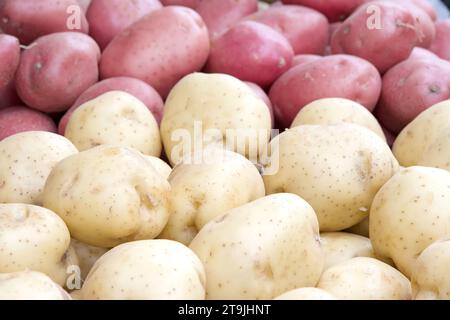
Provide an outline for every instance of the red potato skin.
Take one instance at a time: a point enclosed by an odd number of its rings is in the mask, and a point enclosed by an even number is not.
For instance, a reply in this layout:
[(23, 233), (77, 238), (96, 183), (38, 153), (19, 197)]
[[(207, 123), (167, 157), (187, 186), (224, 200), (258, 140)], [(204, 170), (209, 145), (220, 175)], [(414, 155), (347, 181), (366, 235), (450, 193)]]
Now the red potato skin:
[(78, 2), (84, 13), (86, 13), (91, 3), (91, 0), (78, 0)]
[(277, 78), (290, 68), (294, 54), (293, 50), (286, 38), (276, 31), (266, 25), (251, 21), (244, 21), (237, 24), (212, 43), (211, 52), (206, 68), (207, 72), (218, 73), (226, 73), (245, 81), (253, 82), (264, 88), (271, 85)]
[[(357, 56), (367, 60), (373, 64), (381, 73), (385, 72), (396, 64), (408, 58), (412, 51), (419, 42), (418, 31), (413, 14), (405, 8), (390, 2), (371, 2), (361, 7), (352, 14), (338, 29), (332, 36), (331, 45), (332, 54), (337, 54), (344, 53)], [(379, 8), (382, 27), (381, 29), (368, 29), (367, 22), (373, 13), (368, 12), (368, 7), (374, 5)]]
[(272, 121), (272, 129), (274, 126), (274, 116), (272, 104), (268, 96), (264, 90), (261, 87), (254, 83), (250, 82), (245, 82), (253, 91), (258, 97), (262, 99), (269, 109)]
[(373, 111), (378, 101), (381, 89), (381, 78), (377, 70), (373, 65), (366, 61), (357, 57), (346, 55), (332, 55), (321, 59), (294, 67), (281, 76), (273, 85), (269, 93), (273, 106), (276, 119), (283, 128), (289, 128), (294, 118), (303, 107), (316, 100), (323, 98), (346, 98), (357, 102), (366, 107), (369, 111)]
[(52, 33), (68, 31), (78, 31), (87, 34), (89, 30), (87, 19), (82, 11), (80, 17), (80, 30), (69, 30), (67, 23), (68, 18), (72, 15), (72, 12), (67, 12), (68, 8), (72, 6), (79, 6), (78, 0), (2, 0), (0, 3), (0, 27), (5, 33), (16, 36), (20, 40), (21, 44), (27, 45), (38, 38)]
[(21, 106), (17, 106), (0, 110), (0, 141), (10, 136), (21, 132), (32, 131), (46, 131), (56, 133), (56, 126), (51, 117), (43, 113)]
[(437, 11), (436, 10), (431, 3), (427, 0), (390, 0), (401, 4), (403, 3), (408, 4), (412, 4), (420, 8), (427, 13), (432, 20), (432, 21), (436, 21), (438, 17)]
[(20, 46), (19, 42), (17, 38), (9, 35), (0, 34), (0, 90), (6, 87), (14, 78), (15, 73), (18, 67), (20, 60)]
[(300, 54), (302, 55), (297, 55), (293, 57), (291, 68), (292, 68), (299, 65), (305, 64), (311, 62), (316, 61), (322, 58), (322, 56), (316, 55), (304, 54)]
[(204, 21), (208, 29), (211, 39), (215, 39), (223, 34), (243, 18), (257, 11), (258, 7), (257, 0), (203, 0), (196, 8), (196, 10), (200, 15)]
[(17, 95), (14, 81), (12, 81), (4, 87), (0, 89), (0, 110), (11, 106), (23, 104), (23, 103), (19, 98)]
[(129, 93), (143, 102), (152, 113), (159, 125), (163, 114), (164, 103), (162, 99), (155, 89), (154, 89), (146, 83), (138, 79), (126, 77), (118, 77), (116, 78), (112, 78), (101, 81), (95, 84), (80, 95), (73, 105), (64, 115), (59, 122), (58, 131), (61, 135), (64, 135), (67, 124), (73, 112), (80, 106), (86, 102), (96, 98), (105, 93), (111, 91), (123, 91)]
[(93, 39), (84, 34), (75, 32), (63, 32), (52, 34), (39, 38), (35, 43), (22, 53), (20, 64), (16, 74), (16, 88), (19, 96), (29, 107), (47, 113), (63, 112), (69, 108), (82, 92), (98, 81), (98, 63), (100, 55), (100, 49)]
[(412, 52), (409, 58), (407, 59), (439, 59), (439, 57), (429, 50), (420, 47), (416, 47)]
[(436, 36), (433, 42), (430, 47), (431, 51), (441, 58), (450, 61), (450, 20), (445, 20), (437, 22), (435, 25), (436, 27)]
[(165, 6), (184, 6), (194, 9), (199, 5), (202, 0), (161, 0), (160, 2)]
[(141, 79), (157, 90), (164, 100), (171, 89), (182, 77), (193, 72), (201, 70), (208, 58), (210, 46), (207, 28), (199, 15), (191, 9), (178, 6), (168, 6), (150, 13), (119, 34), (106, 48), (103, 53), (100, 65), (101, 77), (103, 79), (114, 77), (125, 76)]
[(322, 14), (312, 9), (300, 6), (289, 5), (270, 7), (266, 10), (258, 12), (246, 18), (267, 25), (285, 36), (290, 43), (293, 49), (295, 54), (323, 54), (329, 38), (329, 26), (327, 18)]
[(135, 0), (131, 1), (117, 0), (93, 0), (87, 12), (87, 17), (90, 28), (90, 34), (96, 41), (102, 50), (106, 47), (113, 38), (123, 30), (142, 17), (155, 10), (162, 8), (162, 4), (157, 0)]

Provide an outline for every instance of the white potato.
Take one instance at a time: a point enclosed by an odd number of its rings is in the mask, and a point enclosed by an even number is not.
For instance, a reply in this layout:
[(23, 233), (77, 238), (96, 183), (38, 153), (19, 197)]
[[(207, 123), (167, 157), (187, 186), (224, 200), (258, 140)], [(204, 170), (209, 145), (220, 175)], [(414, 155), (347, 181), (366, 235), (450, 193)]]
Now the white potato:
[(275, 298), (274, 300), (336, 300), (336, 298), (332, 295), (326, 291), (318, 288), (313, 288), (301, 288), (292, 290), (285, 293)]
[(158, 125), (154, 117), (147, 107), (138, 99), (130, 94), (120, 91), (110, 91), (94, 99), (89, 101), (77, 108), (71, 116), (65, 131), (65, 137), (72, 141), (79, 150), (83, 151), (99, 145), (108, 144), (112, 144), (120, 146), (133, 148), (147, 155), (160, 156), (162, 148)]
[(346, 232), (362, 236), (368, 238), (370, 238), (369, 233), (369, 225), (370, 217), (367, 217), (361, 222), (356, 225), (352, 226), (352, 227), (345, 230)]
[(96, 261), (104, 254), (108, 251), (108, 249), (91, 246), (75, 239), (71, 239), (71, 245), (75, 251), (78, 258), (80, 271), (81, 271), (81, 279), (85, 279), (90, 270)]
[(66, 223), (73, 237), (87, 244), (99, 247), (109, 248), (128, 241), (155, 238), (162, 230), (167, 222), (169, 216), (168, 201), (170, 190), (170, 185), (139, 152), (126, 148), (104, 145), (80, 153), (62, 160), (52, 171), (44, 188), (44, 206), (52, 210), (61, 216)]
[(321, 277), (317, 287), (327, 291), (339, 299), (352, 300), (407, 300), (411, 299), (411, 285), (408, 279), (404, 275), (394, 268), (376, 259), (365, 257), (356, 257), (336, 265), (326, 270)]
[(42, 191), (47, 177), (54, 166), (61, 160), (78, 152), (74, 145), (68, 139), (53, 133), (32, 131), (17, 134), (0, 141), (0, 203), (22, 203), (42, 205)]
[(265, 196), (264, 182), (257, 168), (242, 155), (221, 149), (209, 149), (186, 159), (175, 167), (169, 179), (171, 185), (170, 204), (171, 213), (168, 223), (160, 237), (175, 240), (188, 245), (202, 227), (210, 221), (231, 209)]
[(197, 257), (191, 250), (180, 243), (168, 240), (143, 240), (123, 244), (111, 249), (97, 261), (88, 276), (80, 292), (76, 294), (76, 298), (87, 299), (103, 299), (156, 300), (202, 300), (205, 296), (205, 275), (203, 266)]
[(159, 158), (152, 156), (143, 156), (147, 159), (146, 160), (150, 162), (154, 168), (164, 179), (168, 179), (172, 171), (172, 169), (169, 164), (166, 163), (166, 162)]
[[(418, 165), (423, 166), (434, 167), (444, 169), (450, 171), (450, 124), (449, 127), (442, 131), (442, 132), (434, 141), (427, 149), (423, 154), (421, 158), (418, 162)], [(450, 109), (450, 104), (448, 106)]]
[(390, 179), (398, 169), (398, 164), (387, 144), (381, 138), (371, 131), (363, 127), (352, 124), (327, 125), (326, 126), (304, 125), (288, 130), (275, 138), (271, 143), (272, 152), (270, 166), (278, 162), (278, 171), (273, 175), (265, 175), (264, 179), (267, 193), (287, 192), (297, 194), (306, 200), (314, 209), (318, 217), (321, 231), (340, 231), (357, 224), (367, 217), (374, 196), (381, 186)]
[(320, 246), (318, 224), (316, 216), (311, 206), (298, 196), (290, 194), (278, 194), (265, 197), (231, 210), (226, 214), (208, 223), (191, 242), (190, 247), (200, 258), (204, 265), (207, 279), (206, 290), (206, 299), (271, 299), (294, 288), (315, 286), (323, 269), (324, 257)]

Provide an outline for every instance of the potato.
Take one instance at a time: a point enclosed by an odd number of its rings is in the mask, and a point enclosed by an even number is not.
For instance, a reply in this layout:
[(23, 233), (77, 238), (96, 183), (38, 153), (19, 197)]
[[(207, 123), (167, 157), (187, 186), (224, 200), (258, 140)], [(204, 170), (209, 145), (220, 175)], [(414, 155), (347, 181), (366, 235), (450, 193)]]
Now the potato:
[(345, 230), (346, 232), (362, 236), (367, 238), (371, 237), (369, 235), (369, 217), (368, 217), (363, 220), (363, 221), (356, 225), (352, 227)]
[(120, 146), (133, 148), (145, 154), (159, 157), (161, 153), (161, 140), (158, 125), (155, 119), (149, 110), (140, 100), (125, 92), (119, 91), (110, 91), (82, 105), (74, 111), (67, 125), (65, 132), (65, 137), (72, 141), (79, 150), (83, 151), (102, 144), (112, 144)]
[(81, 273), (81, 278), (84, 280), (95, 263), (100, 257), (108, 251), (107, 249), (103, 248), (96, 247), (88, 245), (75, 239), (71, 239), (71, 246), (74, 250), (78, 258), (79, 266)]
[(13, 35), (20, 39), (20, 43), (27, 45), (31, 43), (38, 38), (53, 33), (71, 31), (76, 31), (88, 34), (89, 26), (84, 13), (80, 8), (77, 0), (47, 0), (43, 1), (29, 0), (3, 0), (0, 7), (0, 27), (5, 33)]
[(81, 94), (72, 106), (64, 115), (60, 120), (58, 130), (59, 134), (64, 135), (67, 124), (74, 110), (83, 104), (98, 97), (103, 94), (112, 91), (124, 91), (132, 95), (142, 101), (152, 113), (159, 125), (162, 118), (164, 102), (156, 90), (146, 83), (138, 79), (127, 77), (114, 77), (116, 78), (111, 78), (98, 82)]
[(450, 172), (439, 169), (423, 167), (410, 167), (400, 171), (381, 188), (374, 199), (370, 214), (370, 237), (376, 254), (392, 259), (399, 270), (409, 277), (412, 271), (412, 267), (416, 259), (423, 250), (435, 240), (450, 233)]
[[(389, 69), (398, 63), (408, 58), (414, 47), (420, 43), (419, 31), (421, 28), (416, 24), (415, 15), (409, 9), (395, 3), (387, 2), (378, 2), (374, 1), (360, 7), (334, 32), (331, 41), (332, 54), (340, 54), (344, 53), (357, 56), (367, 60), (372, 63), (381, 73), (385, 73)], [(376, 7), (380, 15), (369, 10)]]
[(264, 182), (257, 168), (248, 160), (240, 154), (220, 149), (209, 149), (199, 154), (193, 154), (190, 159), (186, 159), (175, 167), (169, 179), (172, 189), (169, 200), (171, 212), (169, 221), (160, 237), (178, 241), (184, 244), (188, 245), (197, 234), (207, 223), (231, 209), (265, 196)]
[(450, 127), (448, 127), (437, 137), (435, 141), (431, 144), (418, 162), (418, 165), (422, 166), (433, 167), (444, 169), (450, 171)]
[(449, 235), (433, 243), (424, 250), (422, 252), (417, 259), (412, 270), (412, 283), (413, 297), (417, 300), (450, 300), (450, 279), (448, 276), (448, 267), (450, 263), (450, 244)]
[(398, 170), (398, 164), (387, 144), (373, 132), (361, 126), (350, 124), (340, 124), (327, 126), (305, 125), (288, 130), (277, 137), (271, 142), (272, 152), (271, 162), (278, 161), (279, 169), (274, 175), (265, 175), (264, 179), (267, 193), (289, 192), (299, 195), (311, 204), (317, 214), (321, 231), (340, 231), (357, 224), (367, 217), (374, 197), (377, 192)]
[(291, 45), (296, 55), (301, 54), (315, 54), (322, 55), (328, 42), (329, 34), (328, 20), (324, 15), (314, 10), (301, 6), (287, 5), (270, 7), (266, 10), (253, 14), (246, 18), (250, 20), (265, 24), (269, 26), (284, 35)]
[(205, 295), (205, 273), (202, 264), (191, 250), (177, 242), (165, 240), (142, 240), (123, 244), (109, 251), (97, 261), (89, 274), (80, 293), (81, 298), (87, 300), (97, 299), (110, 300), (122, 299), (141, 300), (203, 300)]
[(258, 0), (208, 0), (206, 1), (201, 1), (195, 9), (200, 15), (204, 21), (208, 29), (211, 40), (220, 36), (243, 18), (257, 11), (258, 9)]
[(318, 55), (306, 54), (295, 55), (292, 61), (292, 65), (291, 68), (292, 68), (298, 65), (305, 64), (311, 62), (316, 61), (322, 58), (322, 57)]
[(256, 97), (254, 93), (246, 84), (231, 76), (223, 74), (213, 74), (195, 73), (185, 77), (174, 87), (166, 101), (164, 115), (161, 124), (161, 134), (166, 153), (171, 163), (176, 164), (181, 161), (184, 155), (189, 155), (199, 145), (204, 148), (210, 145), (225, 146), (254, 160), (265, 148), (270, 136), (271, 122), (269, 109), (260, 98)]
[(321, 289), (315, 288), (302, 288), (298, 289), (295, 289), (287, 292), (275, 298), (275, 300), (337, 300), (334, 296), (327, 292)]
[(70, 295), (62, 289), (59, 285), (54, 282), (47, 276), (39, 272), (29, 271), (22, 271), (24, 272), (6, 273), (0, 274), (0, 300), (71, 300)]
[(29, 106), (40, 111), (49, 113), (66, 111), (79, 95), (98, 80), (98, 63), (100, 56), (99, 48), (93, 39), (86, 35), (74, 32), (64, 32), (62, 33), (54, 33), (40, 38), (22, 53), (21, 61), (16, 76), (16, 86), (19, 97)]
[(136, 0), (132, 1), (114, 0), (92, 0), (86, 15), (90, 28), (90, 34), (96, 41), (99, 45), (101, 49), (105, 48), (113, 38), (123, 30), (144, 16), (155, 10), (162, 8), (162, 4), (157, 0)]
[(152, 156), (145, 156), (145, 158), (154, 168), (164, 179), (168, 179), (172, 171), (172, 169), (166, 162), (159, 158)]
[(80, 6), (84, 13), (86, 13), (91, 3), (91, 0), (78, 0), (78, 2)]
[(204, 265), (207, 279), (206, 288), (206, 298), (214, 300), (219, 299), (271, 299), (285, 292), (296, 288), (315, 286), (321, 274), (324, 261), (319, 239), (317, 219), (311, 206), (300, 197), (290, 194), (278, 194), (262, 198), (234, 209), (207, 224), (192, 241), (190, 248), (197, 254)]
[(272, 105), (270, 100), (266, 92), (258, 85), (254, 83), (250, 82), (245, 82), (253, 91), (256, 95), (258, 97), (263, 100), (263, 101), (267, 106), (269, 108), (270, 116), (271, 114), (272, 125), (272, 129), (274, 126), (274, 117)]
[(253, 82), (263, 87), (269, 86), (280, 76), (290, 68), (294, 54), (292, 47), (284, 36), (270, 27), (263, 24), (251, 21), (244, 21), (235, 25), (225, 33), (212, 42), (211, 52), (207, 63), (206, 70), (211, 73), (225, 73), (239, 78), (240, 80)]
[(297, 114), (306, 105), (316, 100), (323, 98), (344, 98), (352, 100), (361, 104), (371, 111), (375, 108), (381, 91), (381, 78), (378, 72), (374, 66), (365, 60), (353, 56), (345, 55), (333, 55), (306, 64), (300, 65), (291, 69), (282, 75), (274, 84), (269, 92), (269, 96), (273, 105), (276, 118), (285, 128), (289, 127)]
[(302, 125), (326, 125), (344, 123), (351, 123), (363, 126), (372, 131), (386, 141), (386, 138), (381, 127), (375, 117), (365, 108), (361, 105), (351, 100), (339, 98), (328, 98), (326, 99), (320, 99), (313, 102), (304, 107), (297, 115), (292, 124), (291, 128)]
[(0, 203), (23, 203), (40, 205), (42, 201), (42, 193), (46, 180), (52, 169), (58, 162), (65, 158), (78, 152), (71, 142), (63, 137), (52, 133), (30, 131), (17, 134), (0, 141)]
[(415, 48), (414, 48), (409, 58), (407, 59), (438, 59), (439, 57), (429, 50), (423, 48), (417, 47)]
[(430, 47), (430, 50), (443, 59), (450, 61), (450, 20), (442, 20), (435, 23), (436, 31), (436, 36), (433, 42)]
[(12, 107), (0, 110), (0, 141), (7, 137), (21, 132), (32, 131), (41, 131), (56, 132), (56, 126), (52, 118), (47, 115), (29, 108), (20, 106)]
[(0, 204), (0, 273), (6, 273), (29, 270), (38, 271), (46, 274), (60, 285), (64, 285), (67, 277), (66, 271), (68, 266), (77, 264), (78, 262), (76, 255), (73, 250), (69, 249), (70, 239), (69, 231), (61, 218), (51, 211), (41, 207), (23, 204)]
[(317, 287), (326, 291), (340, 299), (347, 300), (411, 300), (411, 285), (408, 279), (396, 269), (376, 259), (365, 257), (357, 257), (352, 259), (345, 261), (326, 270), (321, 277)]
[(150, 163), (136, 151), (129, 149), (105, 145), (88, 150), (67, 158), (57, 164), (48, 178), (44, 189), (43, 198), (44, 206), (52, 210), (62, 217), (69, 229), (73, 238), (93, 246), (109, 248), (128, 241), (154, 238), (161, 232), (168, 220), (168, 198), (170, 190), (170, 186), (166, 179), (159, 175)]
[(195, 9), (202, 0), (160, 0), (161, 2), (164, 6), (175, 5), (190, 7), (190, 8)]
[(2, 88), (0, 86), (0, 110), (6, 108), (22, 104), (22, 103), (18, 97), (16, 92), (15, 85), (14, 81), (9, 82), (6, 86)]
[(14, 78), (15, 73), (18, 67), (20, 60), (20, 44), (17, 38), (4, 34), (0, 34), (0, 89), (5, 88)]
[(431, 2), (426, 0), (395, 0), (395, 2), (402, 4), (400, 5), (407, 4), (413, 4), (421, 9), (426, 12), (433, 21), (437, 20), (438, 16), (438, 14), (435, 8)]
[(210, 46), (207, 28), (199, 15), (191, 9), (182, 7), (166, 7), (150, 13), (123, 31), (113, 39), (103, 52), (100, 67), (102, 79), (120, 76), (129, 76), (143, 80), (156, 89), (164, 99), (171, 89), (181, 78), (190, 73), (200, 70), (207, 60)]

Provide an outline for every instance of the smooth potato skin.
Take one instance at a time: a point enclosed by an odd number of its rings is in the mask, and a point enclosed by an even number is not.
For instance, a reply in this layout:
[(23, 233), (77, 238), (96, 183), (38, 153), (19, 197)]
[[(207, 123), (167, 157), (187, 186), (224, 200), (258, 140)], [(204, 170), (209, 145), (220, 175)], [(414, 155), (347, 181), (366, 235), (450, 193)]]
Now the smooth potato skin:
[(431, 51), (430, 50), (419, 47), (417, 47), (413, 49), (409, 58), (407, 59), (439, 59), (439, 58), (436, 54)]
[(23, 102), (18, 98), (16, 90), (14, 81), (10, 81), (5, 87), (1, 88), (0, 89), (0, 110), (9, 107), (23, 104)]
[(293, 57), (291, 68), (292, 68), (298, 65), (305, 64), (311, 62), (316, 61), (322, 58), (322, 56), (309, 54), (300, 54)]
[(161, 3), (165, 6), (175, 5), (178, 6), (184, 6), (194, 9), (203, 1), (201, 0), (160, 0)]
[(48, 35), (40, 38), (30, 47), (22, 53), (21, 61), (16, 76), (16, 86), (19, 97), (29, 106), (37, 110), (48, 113), (61, 112), (67, 110), (75, 101), (81, 93), (98, 81), (98, 64), (100, 53), (98, 46), (92, 38), (81, 33), (71, 32), (63, 32)]
[(207, 28), (199, 15), (191, 9), (183, 7), (170, 6), (152, 12), (123, 31), (107, 46), (103, 53), (100, 65), (100, 72), (103, 79), (120, 76), (129, 76), (143, 80), (156, 89), (164, 99), (172, 88), (184, 75), (200, 70), (207, 60), (210, 46)]
[(0, 90), (4, 89), (14, 78), (14, 75), (16, 71), (20, 61), (20, 50), (19, 43), (18, 39), (12, 36), (4, 34), (0, 34)]
[(381, 91), (381, 78), (378, 72), (374, 66), (368, 62), (357, 57), (346, 55), (332, 55), (309, 63), (297, 66), (284, 73), (273, 85), (269, 93), (274, 109), (276, 119), (286, 128), (289, 127), (297, 114), (304, 106), (316, 100), (323, 98), (346, 98), (362, 104), (371, 112), (375, 107)]
[(450, 20), (442, 20), (435, 23), (436, 29), (436, 36), (434, 40), (429, 49), (441, 58), (450, 61)]
[(429, 1), (425, 0), (390, 0), (402, 4), (413, 4), (421, 9), (427, 13), (433, 21), (436, 21), (438, 17), (438, 13), (434, 7)]
[(79, 6), (78, 0), (48, 0), (44, 1), (28, 0), (5, 0), (0, 3), (0, 27), (6, 33), (16, 36), (22, 44), (28, 45), (39, 37), (58, 32), (73, 31), (78, 31), (87, 34), (89, 29), (87, 19), (82, 11), (80, 17), (81, 28), (78, 30), (70, 30), (67, 25), (67, 20), (73, 13), (67, 13), (68, 8), (72, 6)]
[(274, 127), (274, 116), (272, 104), (266, 92), (258, 85), (254, 83), (250, 82), (245, 82), (254, 92), (258, 97), (262, 99), (269, 109), (272, 121), (272, 127)]

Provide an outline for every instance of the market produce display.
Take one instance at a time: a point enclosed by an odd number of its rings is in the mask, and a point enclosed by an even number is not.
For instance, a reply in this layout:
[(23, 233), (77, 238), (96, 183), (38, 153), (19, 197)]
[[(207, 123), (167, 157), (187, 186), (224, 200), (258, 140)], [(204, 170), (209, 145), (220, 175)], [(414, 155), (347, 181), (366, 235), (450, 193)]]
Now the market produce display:
[(450, 300), (450, 19), (443, 2), (422, 0), (59, 0), (0, 0), (0, 300)]

